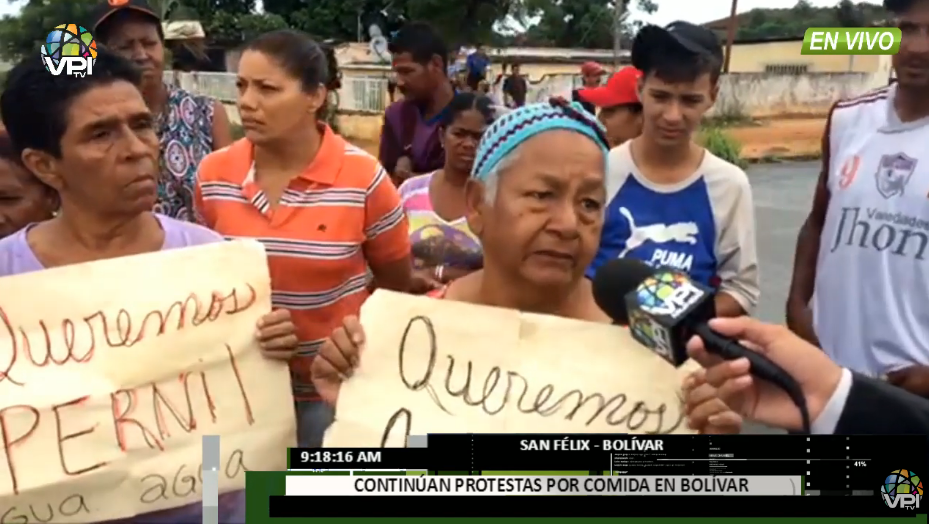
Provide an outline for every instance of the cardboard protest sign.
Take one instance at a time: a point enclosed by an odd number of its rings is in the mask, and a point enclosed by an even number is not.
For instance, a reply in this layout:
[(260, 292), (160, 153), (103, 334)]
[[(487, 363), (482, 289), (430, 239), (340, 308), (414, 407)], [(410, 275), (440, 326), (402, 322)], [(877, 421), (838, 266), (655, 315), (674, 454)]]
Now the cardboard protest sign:
[(202, 435), (221, 435), (220, 493), (245, 487), (245, 469), (285, 470), (287, 447), (295, 444), (295, 419), (287, 365), (263, 359), (254, 338), (257, 319), (271, 310), (269, 276), (263, 247), (254, 241), (236, 241), (70, 266), (0, 279), (0, 519), (5, 522), (93, 522), (126, 517), (200, 501)]
[(378, 291), (363, 305), (361, 317), (367, 340), (360, 367), (340, 390), (335, 422), (326, 435), (326, 447), (404, 447), (407, 436), (437, 433), (605, 433), (655, 434), (688, 433), (681, 404), (681, 381), (693, 366), (677, 369), (633, 340), (625, 328), (443, 300)]

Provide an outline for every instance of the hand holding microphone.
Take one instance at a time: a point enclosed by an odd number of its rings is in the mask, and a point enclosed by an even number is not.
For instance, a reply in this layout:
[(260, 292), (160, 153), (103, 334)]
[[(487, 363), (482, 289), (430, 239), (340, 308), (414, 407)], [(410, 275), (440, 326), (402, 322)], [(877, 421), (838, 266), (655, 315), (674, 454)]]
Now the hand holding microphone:
[(595, 299), (602, 310), (619, 323), (628, 322), (632, 337), (676, 366), (683, 364), (688, 358), (686, 342), (696, 335), (700, 337), (705, 351), (727, 361), (748, 360), (748, 366), (744, 372), (764, 380), (783, 391), (799, 411), (800, 426), (807, 434), (810, 429), (810, 415), (802, 387), (788, 372), (762, 354), (747, 348), (713, 329), (708, 323), (715, 315), (715, 291), (690, 280), (688, 276), (674, 270), (652, 268), (637, 260), (619, 259), (607, 263), (598, 270), (593, 285)]
[[(838, 386), (843, 369), (827, 357), (824, 352), (799, 337), (783, 326), (770, 325), (748, 317), (711, 319), (708, 326), (722, 336), (738, 340), (747, 348), (767, 357), (795, 379), (802, 391), (808, 407), (811, 419), (815, 420), (821, 413)], [(697, 336), (687, 343), (687, 354), (705, 368), (702, 379), (718, 389), (718, 394), (733, 411), (746, 418), (769, 425), (790, 430), (803, 430), (803, 421), (793, 401), (784, 390), (768, 381), (751, 376), (751, 362), (746, 358), (726, 360), (708, 351), (704, 341)]]

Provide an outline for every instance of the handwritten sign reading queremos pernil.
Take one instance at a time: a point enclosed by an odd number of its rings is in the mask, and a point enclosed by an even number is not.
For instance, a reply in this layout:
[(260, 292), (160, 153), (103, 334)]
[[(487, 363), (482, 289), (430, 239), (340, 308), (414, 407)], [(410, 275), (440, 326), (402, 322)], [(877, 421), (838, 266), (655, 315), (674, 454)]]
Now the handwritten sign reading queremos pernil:
[(633, 340), (624, 328), (449, 301), (378, 291), (363, 305), (361, 319), (368, 340), (359, 368), (340, 390), (336, 421), (327, 434), (325, 446), (340, 447), (405, 446), (406, 436), (433, 433), (618, 433), (651, 434), (688, 433), (681, 404), (680, 389), (683, 376), (694, 367), (677, 369)]
[(263, 247), (254, 242), (238, 241), (70, 266), (0, 279), (0, 519), (4, 522), (96, 522), (140, 514), (201, 501), (202, 435), (221, 435), (220, 492), (244, 488), (245, 469), (285, 470), (285, 448), (294, 445), (295, 425), (287, 367), (262, 358), (254, 338), (256, 321), (270, 310), (269, 276)]

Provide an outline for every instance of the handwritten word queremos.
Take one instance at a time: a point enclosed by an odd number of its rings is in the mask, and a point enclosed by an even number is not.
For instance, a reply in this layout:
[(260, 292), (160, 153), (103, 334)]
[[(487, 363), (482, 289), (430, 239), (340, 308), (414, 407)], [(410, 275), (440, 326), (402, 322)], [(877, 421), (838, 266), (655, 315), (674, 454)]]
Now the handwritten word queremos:
[(61, 366), (69, 362), (82, 363), (92, 361), (95, 351), (101, 347), (132, 347), (150, 336), (160, 336), (172, 331), (180, 331), (189, 325), (195, 327), (205, 323), (216, 321), (222, 314), (233, 315), (245, 311), (255, 303), (257, 297), (256, 290), (250, 285), (246, 285), (247, 291), (243, 294), (241, 290), (235, 288), (227, 292), (213, 292), (208, 303), (193, 293), (160, 309), (150, 310), (134, 317), (125, 307), (110, 315), (100, 309), (78, 319), (69, 318), (63, 319), (58, 327), (50, 327), (47, 321), (39, 320), (37, 325), (29, 328), (15, 325), (0, 306), (0, 383), (5, 381), (20, 386), (25, 383), (15, 377), (15, 369), (22, 365), (29, 365), (41, 368), (51, 365)]
[[(587, 393), (577, 388), (558, 394), (554, 384), (545, 384), (533, 394), (529, 379), (520, 372), (493, 366), (482, 380), (475, 380), (473, 361), (467, 360), (463, 363), (451, 355), (445, 355), (447, 366), (443, 378), (439, 378), (439, 391), (434, 383), (439, 354), (439, 343), (433, 323), (427, 316), (416, 316), (410, 320), (404, 331), (398, 350), (399, 375), (407, 390), (425, 392), (439, 409), (448, 414), (455, 414), (441, 398), (445, 396), (460, 400), (465, 406), (479, 408), (491, 417), (513, 407), (522, 414), (546, 417), (558, 417), (570, 421), (578, 420), (585, 428), (600, 419), (620, 433), (629, 431), (650, 434), (672, 434), (682, 423), (684, 415), (681, 410), (675, 418), (667, 419), (669, 408), (664, 402), (652, 408), (644, 401), (631, 402), (627, 393), (616, 393), (611, 396), (598, 392)], [(410, 349), (410, 334), (415, 329), (423, 330), (428, 344), (428, 361), (420, 376), (412, 378), (407, 353)], [(399, 408), (389, 420), (382, 437), (382, 446), (390, 440), (396, 424), (404, 424), (408, 437), (412, 415), (407, 408)]]

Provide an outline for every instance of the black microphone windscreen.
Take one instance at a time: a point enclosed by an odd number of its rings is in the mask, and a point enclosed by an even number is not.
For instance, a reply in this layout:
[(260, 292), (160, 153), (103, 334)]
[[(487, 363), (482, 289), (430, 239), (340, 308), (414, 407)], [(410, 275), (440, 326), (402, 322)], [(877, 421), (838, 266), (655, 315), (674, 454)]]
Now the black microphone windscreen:
[(643, 281), (654, 273), (654, 268), (637, 259), (621, 258), (608, 261), (597, 270), (593, 282), (593, 292), (596, 304), (603, 311), (616, 323), (622, 325), (628, 325), (628, 313), (626, 301), (626, 296), (638, 287)]

